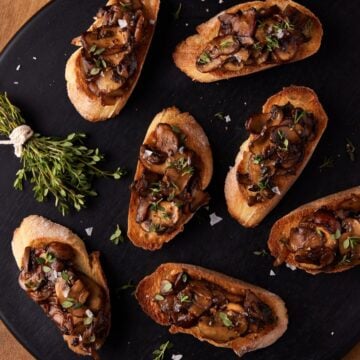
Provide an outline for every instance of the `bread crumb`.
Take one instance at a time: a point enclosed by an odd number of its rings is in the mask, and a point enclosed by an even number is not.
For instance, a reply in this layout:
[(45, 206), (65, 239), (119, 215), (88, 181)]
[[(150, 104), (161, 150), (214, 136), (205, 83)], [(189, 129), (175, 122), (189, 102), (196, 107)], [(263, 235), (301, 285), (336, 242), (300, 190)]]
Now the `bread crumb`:
[(269, 275), (272, 276), (276, 276), (276, 274), (271, 268)]
[(293, 265), (286, 263), (286, 267), (292, 270), (293, 271), (297, 270), (297, 268)]
[(210, 219), (210, 225), (213, 226), (218, 223), (222, 221), (223, 219), (215, 214), (215, 212), (209, 215)]
[(86, 234), (90, 237), (91, 236), (93, 231), (93, 227), (90, 227), (85, 229)]
[(183, 355), (181, 354), (173, 354), (171, 358), (173, 360), (181, 360), (183, 357)]

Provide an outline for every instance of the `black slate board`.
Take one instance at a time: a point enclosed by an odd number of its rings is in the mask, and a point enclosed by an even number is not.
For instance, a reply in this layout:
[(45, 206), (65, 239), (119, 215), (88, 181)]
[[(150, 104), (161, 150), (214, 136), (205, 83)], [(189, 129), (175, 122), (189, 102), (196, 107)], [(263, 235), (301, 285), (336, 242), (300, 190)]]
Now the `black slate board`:
[[(10, 249), (11, 233), (25, 215), (40, 214), (69, 227), (83, 237), (89, 250), (99, 249), (112, 293), (113, 317), (112, 331), (101, 353), (103, 359), (150, 359), (153, 350), (169, 339), (175, 344), (171, 353), (182, 353), (185, 359), (237, 359), (230, 350), (218, 349), (185, 335), (173, 336), (144, 315), (129, 291), (115, 295), (115, 289), (131, 280), (137, 282), (163, 262), (172, 261), (192, 263), (213, 269), (261, 286), (279, 294), (287, 303), (290, 319), (289, 329), (277, 343), (266, 349), (246, 355), (247, 359), (327, 360), (340, 359), (360, 338), (360, 289), (358, 285), (359, 268), (341, 274), (312, 276), (283, 267), (275, 269), (276, 277), (269, 277), (273, 259), (256, 256), (252, 252), (266, 247), (267, 236), (272, 225), (277, 219), (303, 203), (360, 184), (360, 160), (351, 163), (345, 151), (345, 136), (359, 146), (360, 88), (357, 83), (360, 78), (360, 48), (355, 41), (360, 35), (358, 24), (360, 9), (356, 1), (301, 1), (321, 18), (326, 33), (319, 54), (301, 62), (287, 65), (243, 78), (205, 85), (194, 83), (177, 69), (172, 62), (171, 53), (178, 42), (194, 32), (195, 26), (221, 10), (237, 3), (233, 0), (226, 0), (221, 6), (217, 1), (183, 0), (180, 19), (174, 22), (173, 15), (179, 4), (178, 0), (163, 0), (154, 41), (138, 85), (123, 112), (114, 120), (98, 124), (87, 123), (77, 114), (66, 96), (64, 73), (66, 60), (73, 51), (70, 40), (86, 28), (104, 0), (59, 0), (52, 3), (25, 26), (0, 56), (0, 91), (7, 91), (12, 101), (20, 107), (29, 124), (43, 134), (61, 136), (78, 130), (89, 134), (88, 143), (105, 151), (109, 169), (121, 165), (129, 169), (130, 175), (124, 181), (98, 180), (95, 185), (101, 196), (88, 202), (88, 209), (63, 218), (50, 203), (40, 204), (35, 201), (29, 186), (22, 192), (13, 190), (12, 185), (19, 163), (10, 147), (0, 147), (0, 258), (1, 262), (0, 281), (0, 316), (15, 335), (38, 359), (77, 359), (66, 347), (55, 326), (47, 320), (39, 307), (28, 299), (17, 283), (18, 272)], [(130, 185), (135, 168), (138, 150), (151, 119), (164, 108), (173, 105), (193, 114), (205, 129), (211, 143), (214, 156), (215, 173), (209, 190), (212, 196), (210, 212), (216, 211), (224, 220), (212, 228), (209, 224), (208, 212), (202, 209), (181, 234), (159, 252), (151, 253), (136, 248), (129, 242), (116, 247), (108, 240), (117, 222), (124, 228), (126, 224)], [(329, 116), (329, 126), (307, 168), (277, 208), (255, 229), (243, 229), (227, 213), (223, 193), (224, 178), (241, 142), (247, 137), (243, 123), (250, 114), (257, 111), (269, 96), (290, 84), (310, 86), (317, 92)], [(334, 156), (335, 167), (320, 172), (319, 167), (325, 156)], [(213, 117), (220, 110), (230, 115), (232, 120), (229, 124)], [(88, 237), (83, 230), (94, 226), (93, 236)]]

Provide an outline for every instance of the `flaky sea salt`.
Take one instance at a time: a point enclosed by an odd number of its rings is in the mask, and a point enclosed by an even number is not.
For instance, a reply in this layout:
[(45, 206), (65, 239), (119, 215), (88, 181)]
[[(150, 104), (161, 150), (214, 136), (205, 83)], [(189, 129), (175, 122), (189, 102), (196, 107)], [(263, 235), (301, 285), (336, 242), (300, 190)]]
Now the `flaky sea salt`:
[(276, 276), (276, 274), (271, 268), (269, 275), (272, 276)]
[(213, 226), (218, 223), (222, 221), (223, 219), (215, 214), (216, 213), (213, 213), (209, 215), (210, 219), (210, 225)]
[(93, 227), (88, 227), (90, 228), (86, 228), (85, 231), (88, 236), (91, 236), (93, 231)]

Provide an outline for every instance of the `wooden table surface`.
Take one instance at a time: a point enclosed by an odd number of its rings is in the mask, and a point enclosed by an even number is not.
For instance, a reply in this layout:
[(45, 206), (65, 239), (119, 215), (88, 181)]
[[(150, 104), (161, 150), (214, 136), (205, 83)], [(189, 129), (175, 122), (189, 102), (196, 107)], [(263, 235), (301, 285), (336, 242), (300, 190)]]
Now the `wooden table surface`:
[[(33, 15), (46, 4), (51, 0), (0, 0), (0, 52), (12, 37), (21, 27)], [(3, 360), (13, 359), (16, 353), (16, 360), (32, 360), (34, 359), (17, 341), (6, 328), (0, 319), (0, 359)], [(343, 359), (344, 360), (360, 360), (360, 343)], [(44, 315), (44, 321), (46, 321)]]

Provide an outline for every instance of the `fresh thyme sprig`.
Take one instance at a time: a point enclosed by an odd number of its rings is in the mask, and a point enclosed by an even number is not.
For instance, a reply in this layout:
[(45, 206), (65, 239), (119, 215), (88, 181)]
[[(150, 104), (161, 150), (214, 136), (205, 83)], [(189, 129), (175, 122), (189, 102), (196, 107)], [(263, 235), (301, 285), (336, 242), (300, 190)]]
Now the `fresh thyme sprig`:
[(157, 349), (153, 351), (153, 360), (163, 360), (165, 355), (165, 352), (174, 346), (173, 345), (170, 341), (168, 341), (160, 345), (159, 349)]
[[(28, 140), (24, 146), (20, 161), (22, 166), (17, 172), (14, 187), (19, 190), (23, 190), (24, 182), (29, 181), (32, 185), (35, 199), (39, 202), (45, 201), (51, 194), (54, 198), (56, 207), (63, 215), (67, 214), (72, 207), (79, 211), (86, 206), (86, 197), (98, 195), (92, 186), (93, 179), (97, 177), (109, 177), (118, 180), (125, 176), (125, 171), (120, 168), (113, 172), (100, 169), (97, 165), (105, 158), (98, 149), (88, 149), (82, 141), (87, 137), (82, 133), (73, 133), (64, 138), (46, 137), (36, 133)], [(13, 130), (25, 122), (18, 108), (11, 104), (6, 94), (0, 94), (0, 134), (8, 137)]]

